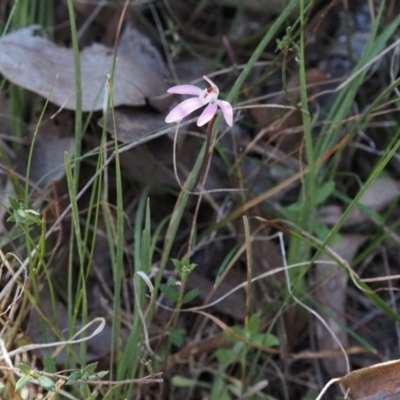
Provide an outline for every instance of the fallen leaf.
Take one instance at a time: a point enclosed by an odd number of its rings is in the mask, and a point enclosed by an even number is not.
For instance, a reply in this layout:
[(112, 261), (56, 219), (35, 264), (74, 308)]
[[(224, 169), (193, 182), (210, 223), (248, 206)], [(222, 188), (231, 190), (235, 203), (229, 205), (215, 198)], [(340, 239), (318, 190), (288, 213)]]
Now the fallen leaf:
[(169, 370), (177, 364), (183, 362), (192, 357), (205, 353), (212, 353), (219, 349), (232, 347), (232, 342), (229, 341), (222, 332), (199, 340), (184, 347), (176, 353), (168, 356), (166, 370)]
[(376, 179), (369, 187), (361, 198), (359, 203), (374, 210), (379, 211), (385, 208), (394, 198), (400, 194), (400, 183), (397, 181), (389, 177), (382, 177)]
[[(121, 164), (125, 171), (136, 179), (143, 182), (147, 182), (151, 181), (155, 186), (163, 185), (175, 187), (180, 187), (176, 179), (173, 166), (173, 142), (168, 136), (164, 135), (120, 154), (120, 158)], [(182, 184), (186, 179), (192, 169), (197, 155), (200, 151), (201, 147), (201, 143), (196, 138), (189, 136), (185, 137), (181, 136), (181, 142), (178, 147), (176, 157), (178, 174)], [(206, 190), (226, 188), (229, 185), (224, 162), (216, 156), (213, 156), (205, 185)], [(221, 195), (221, 193), (216, 193), (216, 196)]]
[[(303, 131), (294, 129), (302, 126), (302, 117), (299, 109), (293, 109), (291, 102), (287, 97), (287, 92), (281, 92), (271, 99), (270, 103), (270, 107), (257, 107), (252, 109), (252, 113), (254, 117), (260, 125), (267, 127), (264, 137), (280, 144), (281, 148), (284, 150), (292, 151), (299, 143), (303, 138)], [(321, 90), (320, 84), (322, 86), (328, 77), (316, 68), (313, 68), (306, 71), (306, 80), (308, 85), (313, 85), (308, 90), (309, 95), (314, 94)], [(292, 77), (288, 80), (287, 89), (290, 94), (293, 103), (297, 103), (300, 98), (299, 79), (297, 75)], [(292, 109), (282, 108), (280, 106), (292, 107)]]
[[(244, 320), (245, 314), (245, 296), (244, 289), (233, 293), (227, 298), (215, 304), (212, 308), (216, 311), (240, 321)], [(208, 298), (209, 294), (213, 291), (214, 283), (208, 279), (195, 272), (194, 272), (189, 275), (186, 285), (186, 290), (199, 289), (199, 294), (197, 299), (203, 301)], [(211, 303), (223, 296), (242, 282), (240, 279), (239, 274), (228, 274), (226, 278), (222, 281), (209, 301)], [(231, 306), (235, 303), (235, 307)]]
[(161, 55), (156, 47), (154, 46), (149, 38), (138, 30), (127, 24), (122, 34), (118, 46), (118, 55), (124, 57), (133, 63), (135, 63), (141, 66), (147, 70), (149, 69), (155, 72), (159, 76), (163, 76), (167, 75), (167, 69)]
[[(394, 198), (400, 194), (400, 182), (388, 177), (382, 177), (376, 179), (369, 187), (359, 201), (360, 204), (373, 210), (378, 212), (387, 207)], [(331, 226), (335, 225), (343, 213), (342, 207), (335, 205), (329, 205), (318, 210), (317, 215), (319, 221)], [(351, 213), (344, 225), (344, 227), (352, 226), (367, 221), (370, 217), (360, 209), (356, 208)]]
[[(117, 137), (119, 141), (126, 143), (141, 138), (166, 125), (164, 116), (153, 111), (146, 107), (122, 107), (114, 110), (114, 118), (107, 118), (107, 131), (113, 135), (117, 132)], [(104, 117), (99, 119), (98, 123), (102, 128), (104, 125)], [(115, 123), (115, 130), (114, 127), (114, 121)]]
[(352, 372), (339, 379), (340, 384), (344, 391), (349, 391), (349, 400), (381, 400), (385, 399), (395, 400), (400, 398), (400, 395), (395, 396), (392, 394), (400, 392), (400, 360), (397, 360), (373, 365), (369, 367), (360, 369)]
[[(346, 325), (345, 314), (346, 292), (348, 278), (346, 272), (336, 264), (324, 264), (318, 263), (315, 268), (316, 284), (319, 286), (315, 293), (316, 300), (332, 314), (334, 318), (325, 318), (329, 327), (339, 340), (343, 347), (348, 347), (348, 339), (347, 332), (342, 328)], [(349, 263), (354, 259), (360, 245), (366, 240), (366, 236), (349, 234), (342, 236), (340, 241), (330, 246), (333, 251), (342, 258)], [(338, 348), (337, 342), (322, 324), (316, 320), (316, 336), (319, 350), (324, 351)], [(325, 369), (330, 376), (340, 376), (347, 372), (347, 365), (344, 357), (324, 358), (323, 363)], [(332, 260), (329, 256), (324, 254), (318, 260)]]
[[(60, 332), (64, 334), (69, 331), (69, 315), (66, 306), (59, 301), (57, 302), (55, 312), (53, 313), (51, 300), (46, 287), (41, 293), (40, 308), (44, 315), (52, 322), (54, 327)], [(103, 330), (94, 338), (87, 341), (87, 345), (86, 362), (92, 362), (100, 359), (110, 354), (112, 341), (112, 329), (110, 325), (106, 324)], [(27, 333), (34, 344), (56, 342), (60, 340), (54, 333), (49, 323), (43, 324), (45, 332), (43, 332), (40, 317), (36, 309), (32, 308), (29, 318)], [(65, 347), (56, 355), (55, 360), (58, 365), (64, 365), (71, 358)], [(97, 328), (96, 324), (87, 328), (85, 335), (90, 336)], [(52, 353), (56, 348), (56, 346), (45, 349), (40, 349), (40, 353), (43, 357), (46, 352)], [(78, 355), (81, 348), (79, 344), (74, 344), (73, 347)], [(81, 321), (77, 319), (76, 324), (76, 331), (83, 326)]]
[(30, 179), (40, 187), (45, 188), (51, 183), (57, 181), (63, 177), (65, 172), (64, 163), (64, 152), (68, 153), (70, 158), (72, 158), (74, 147), (74, 139), (72, 130), (68, 132), (65, 131), (65, 124), (58, 124), (56, 120), (52, 119), (48, 119), (42, 123), (39, 128), (35, 144), (33, 149), (32, 160), (30, 171)]
[[(75, 72), (73, 50), (60, 47), (46, 38), (36, 35), (41, 30), (40, 26), (31, 26), (13, 32), (3, 37), (0, 42), (0, 72), (13, 83), (32, 91), (46, 98), (57, 105), (74, 111), (76, 107), (75, 88)], [(160, 76), (152, 70), (137, 63), (133, 63), (122, 56), (118, 55), (113, 82), (113, 102), (115, 106), (123, 105), (142, 106), (146, 104), (146, 100), (154, 107), (160, 111), (166, 111), (170, 103), (169, 97), (161, 100), (156, 96), (164, 95), (168, 87)], [(100, 44), (93, 44), (80, 52), (80, 62), (82, 87), (82, 111), (103, 110), (107, 74), (111, 72), (113, 61), (113, 50)]]

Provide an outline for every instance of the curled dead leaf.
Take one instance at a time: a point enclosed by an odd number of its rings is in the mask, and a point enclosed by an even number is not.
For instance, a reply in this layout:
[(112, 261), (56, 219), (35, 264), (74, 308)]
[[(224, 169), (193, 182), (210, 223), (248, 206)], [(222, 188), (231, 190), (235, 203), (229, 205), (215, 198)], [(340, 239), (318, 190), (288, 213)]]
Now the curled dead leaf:
[(349, 400), (372, 400), (395, 399), (400, 397), (392, 395), (400, 392), (400, 360), (396, 360), (374, 365), (354, 371), (346, 375), (339, 379), (340, 384), (344, 391), (349, 391)]

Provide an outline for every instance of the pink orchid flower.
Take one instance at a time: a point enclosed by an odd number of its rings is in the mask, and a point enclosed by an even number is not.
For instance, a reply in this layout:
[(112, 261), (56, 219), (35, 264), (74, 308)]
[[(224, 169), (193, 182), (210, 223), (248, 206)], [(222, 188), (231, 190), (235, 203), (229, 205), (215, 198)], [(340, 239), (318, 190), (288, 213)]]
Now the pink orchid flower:
[(211, 86), (204, 90), (192, 85), (180, 85), (171, 87), (167, 92), (170, 93), (186, 95), (194, 95), (196, 97), (185, 100), (170, 111), (165, 120), (166, 123), (170, 123), (179, 121), (194, 111), (207, 104), (207, 106), (197, 120), (197, 126), (202, 126), (211, 120), (216, 113), (219, 107), (222, 112), (226, 122), (229, 126), (233, 126), (233, 110), (231, 105), (229, 102), (218, 99), (219, 91), (218, 87), (206, 76), (202, 76)]

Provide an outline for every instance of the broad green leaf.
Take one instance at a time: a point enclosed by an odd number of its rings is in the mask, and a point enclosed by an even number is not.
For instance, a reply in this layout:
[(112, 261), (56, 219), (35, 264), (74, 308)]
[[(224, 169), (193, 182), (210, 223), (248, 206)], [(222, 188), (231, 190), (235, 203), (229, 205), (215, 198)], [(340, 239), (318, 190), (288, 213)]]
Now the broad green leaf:
[(217, 358), (220, 365), (225, 368), (227, 367), (231, 364), (237, 361), (242, 350), (243, 350), (244, 344), (243, 342), (238, 342), (234, 344), (234, 346), (230, 349), (218, 349), (216, 353)]
[(55, 365), (55, 360), (51, 355), (50, 353), (46, 353), (44, 357), (44, 368), (46, 372), (55, 373), (57, 370), (56, 363)]
[(71, 374), (69, 377), (67, 383), (66, 381), (67, 386), (69, 384), (75, 384), (75, 382), (73, 381), (80, 380), (81, 380), (83, 376), (82, 371), (76, 371), (72, 373)]
[(20, 203), (14, 198), (10, 196), (8, 196), (8, 198), (10, 205), (13, 210), (18, 210), (20, 206)]
[(21, 390), (24, 387), (33, 379), (33, 377), (29, 375), (25, 375), (19, 379), (16, 384), (15, 389), (17, 391)]
[(271, 334), (263, 334), (257, 333), (251, 335), (250, 340), (255, 343), (261, 345), (269, 347), (271, 347), (279, 345), (279, 340), (275, 335)]
[(42, 376), (42, 375), (38, 377), (38, 379), (39, 385), (48, 391), (55, 391), (55, 386), (53, 380), (46, 376)]
[(188, 303), (194, 299), (194, 298), (198, 296), (199, 292), (199, 290), (198, 289), (194, 289), (188, 292), (184, 295), (182, 303), (184, 304)]
[(23, 374), (27, 375), (31, 372), (31, 368), (27, 365), (23, 363), (18, 363), (17, 366), (21, 371)]
[(93, 374), (93, 373), (97, 367), (98, 363), (99, 362), (95, 362), (95, 363), (88, 364), (87, 366), (83, 368), (83, 372), (86, 374), (90, 375)]
[(171, 287), (168, 285), (164, 284), (160, 284), (160, 289), (167, 298), (172, 301), (177, 301), (179, 297), (179, 295), (176, 290)]
[(250, 319), (248, 323), (248, 330), (252, 333), (256, 333), (259, 327), (260, 323), (260, 319), (258, 315), (254, 314), (253, 314)]
[(217, 377), (214, 382), (210, 396), (210, 400), (231, 400), (231, 397), (228, 392), (227, 387), (224, 381), (221, 377)]
[(171, 342), (175, 345), (179, 347), (182, 345), (184, 337), (184, 334), (187, 332), (183, 329), (175, 329), (171, 332), (170, 336)]
[(324, 183), (317, 189), (316, 200), (316, 205), (319, 205), (323, 203), (331, 196), (335, 189), (335, 182), (333, 181), (329, 181)]

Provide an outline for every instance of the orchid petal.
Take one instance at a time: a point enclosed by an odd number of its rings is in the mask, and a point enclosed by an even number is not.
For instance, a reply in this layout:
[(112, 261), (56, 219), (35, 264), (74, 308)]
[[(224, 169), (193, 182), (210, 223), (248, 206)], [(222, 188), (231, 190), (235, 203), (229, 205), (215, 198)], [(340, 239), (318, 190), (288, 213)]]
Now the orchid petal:
[(203, 106), (203, 100), (198, 97), (194, 97), (196, 98), (191, 98), (184, 101), (179, 104), (174, 108), (170, 112), (166, 117), (165, 120), (166, 123), (170, 123), (178, 121), (182, 119), (197, 109)]
[(169, 93), (179, 94), (186, 95), (195, 95), (200, 96), (203, 91), (203, 90), (193, 85), (179, 85), (171, 87), (166, 91)]
[(197, 124), (197, 126), (202, 126), (208, 122), (210, 121), (217, 111), (217, 104), (213, 103), (209, 103), (207, 107), (204, 110), (198, 119)]
[(220, 108), (221, 109), (224, 116), (225, 120), (228, 125), (232, 127), (233, 125), (233, 110), (231, 105), (229, 102), (221, 100), (217, 100), (216, 103)]

